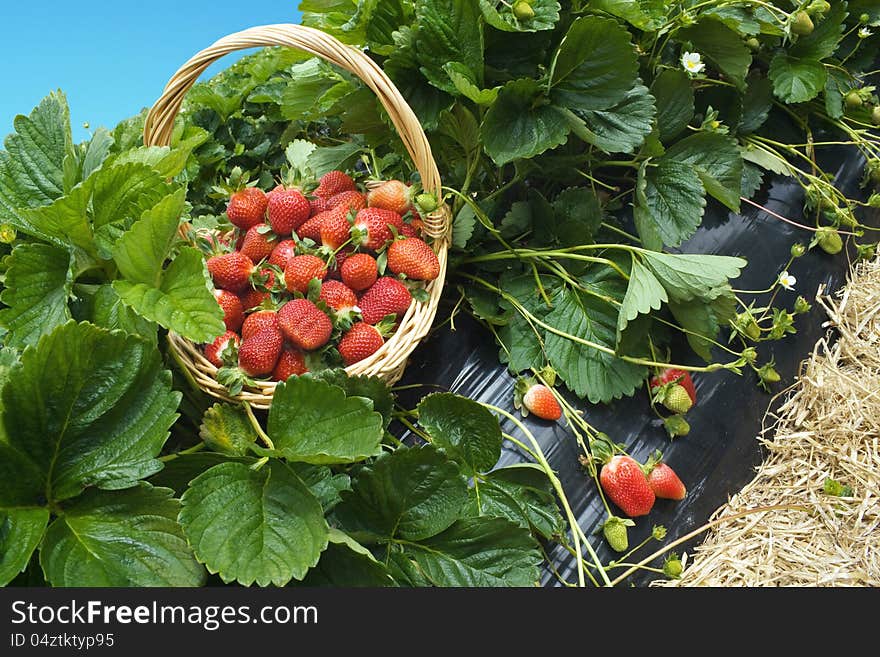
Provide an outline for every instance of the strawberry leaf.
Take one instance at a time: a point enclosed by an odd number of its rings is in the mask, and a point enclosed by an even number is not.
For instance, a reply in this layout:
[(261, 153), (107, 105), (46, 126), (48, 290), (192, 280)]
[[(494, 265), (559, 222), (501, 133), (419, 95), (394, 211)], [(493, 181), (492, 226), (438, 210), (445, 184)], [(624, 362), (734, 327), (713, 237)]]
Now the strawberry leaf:
[(418, 406), (419, 422), (432, 437), (432, 443), (443, 450), (451, 459), (459, 463), (469, 476), (490, 470), (497, 462), (501, 454), (502, 434), (497, 420), (491, 412), (476, 402), (461, 396), (450, 393), (436, 393), (424, 397)]
[(351, 376), (341, 369), (326, 369), (311, 375), (315, 378), (343, 389), (347, 397), (363, 397), (373, 401), (373, 410), (381, 414), (383, 418), (383, 427), (387, 428), (391, 421), (394, 404), (394, 398), (386, 381), (376, 376), (359, 375)]
[(415, 7), (417, 23), (413, 44), (414, 54), (423, 75), (434, 86), (450, 94), (457, 90), (442, 66), (450, 62), (458, 63), (471, 72), (477, 85), (482, 85), (483, 67), (483, 25), (476, 0), (415, 0)]
[(583, 126), (574, 123), (572, 130), (584, 141), (594, 145), (607, 153), (630, 153), (643, 144), (646, 137), (653, 130), (653, 120), (656, 113), (654, 98), (646, 87), (638, 81), (617, 104), (605, 109), (574, 109), (575, 114), (583, 120)]
[(693, 135), (677, 142), (668, 149), (663, 159), (693, 165), (707, 192), (734, 212), (739, 212), (742, 181), (742, 158), (736, 140), (728, 136), (716, 133), (701, 132)]
[(396, 585), (384, 565), (377, 560), (368, 549), (340, 530), (331, 527), (327, 549), (323, 552), (317, 565), (309, 571), (303, 582), (303, 586), (362, 587), (387, 587)]
[(12, 508), (8, 509), (0, 509), (0, 586), (5, 586), (28, 565), (30, 558), (43, 536), (49, 521), (49, 510), (42, 508)]
[(659, 310), (663, 303), (667, 302), (668, 298), (665, 290), (651, 271), (641, 264), (637, 258), (633, 256), (632, 267), (626, 293), (620, 307), (617, 328), (618, 340), (630, 321), (634, 320), (639, 314), (648, 314), (653, 310)]
[(677, 34), (678, 40), (690, 42), (695, 50), (705, 57), (722, 73), (743, 90), (745, 86), (745, 78), (752, 60), (751, 52), (739, 35), (718, 19), (709, 17), (692, 26), (680, 30)]
[(246, 586), (253, 584), (284, 586), (292, 579), (301, 580), (310, 567), (314, 566), (327, 545), (329, 529), (319, 502), (299, 477), (284, 463), (273, 460), (258, 469), (232, 462), (216, 465), (194, 479), (181, 499), (180, 522), (197, 558), (226, 582), (236, 581)]
[(488, 89), (482, 89), (477, 85), (473, 72), (463, 65), (457, 62), (449, 62), (442, 67), (449, 77), (458, 93), (464, 96), (479, 105), (491, 105), (497, 97), (499, 87), (495, 87)]
[(205, 580), (205, 570), (197, 563), (176, 519), (181, 503), (172, 497), (173, 491), (141, 482), (136, 487), (121, 491), (103, 491), (91, 489), (64, 509), (64, 513), (49, 526), (41, 547), (40, 562), (49, 584), (59, 587), (88, 587), (201, 586)]
[(652, 167), (645, 165), (640, 167), (634, 206), (634, 220), (639, 237), (646, 248), (658, 250), (664, 245), (677, 246), (694, 234), (701, 222), (705, 206), (705, 190), (693, 166), (661, 157)]
[(258, 436), (243, 410), (239, 407), (227, 404), (217, 403), (206, 410), (203, 416), (199, 431), (199, 435), (210, 450), (231, 456), (246, 456), (251, 454), (251, 447), (256, 441)]
[(130, 334), (139, 336), (148, 340), (155, 345), (158, 340), (157, 325), (142, 317), (122, 302), (114, 288), (109, 284), (99, 285), (91, 296), (83, 295), (89, 304), (89, 313), (92, 323), (107, 329), (120, 329)]
[(815, 98), (824, 87), (827, 79), (827, 71), (822, 62), (814, 59), (794, 57), (784, 52), (779, 52), (771, 61), (768, 74), (773, 83), (773, 91), (777, 98), (789, 104), (805, 102)]
[(657, 76), (651, 86), (651, 93), (656, 100), (658, 137), (663, 142), (667, 142), (680, 134), (693, 119), (695, 108), (694, 92), (688, 75), (683, 71), (672, 69), (666, 69)]
[(501, 2), (497, 0), (479, 0), (480, 9), (486, 22), (493, 27), (499, 30), (511, 32), (532, 32), (553, 29), (559, 18), (560, 4), (555, 0), (531, 0), (529, 4), (535, 15), (527, 20), (518, 20), (511, 9), (512, 3)]
[(648, 252), (642, 252), (643, 261), (664, 287), (671, 301), (689, 301), (696, 298), (710, 301), (730, 291), (729, 279), (738, 277), (742, 268), (748, 263), (741, 258), (727, 256), (688, 254), (671, 254)]

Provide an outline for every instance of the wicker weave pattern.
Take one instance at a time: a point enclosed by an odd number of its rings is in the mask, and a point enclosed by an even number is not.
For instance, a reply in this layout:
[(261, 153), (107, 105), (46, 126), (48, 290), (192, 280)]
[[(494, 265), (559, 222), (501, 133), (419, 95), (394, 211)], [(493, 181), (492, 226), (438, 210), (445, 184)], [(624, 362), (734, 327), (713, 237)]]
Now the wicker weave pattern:
[[(438, 197), (442, 197), (440, 176), (426, 136), (417, 118), (398, 90), (380, 67), (362, 52), (343, 44), (333, 37), (316, 29), (292, 24), (280, 24), (255, 27), (224, 37), (195, 55), (174, 74), (147, 116), (144, 131), (144, 144), (164, 146), (169, 145), (174, 121), (186, 93), (205, 69), (218, 58), (235, 51), (254, 47), (287, 46), (316, 55), (358, 76), (377, 96), (388, 113), (420, 175), (423, 188)], [(411, 304), (398, 329), (382, 348), (370, 357), (345, 369), (350, 374), (378, 375), (393, 383), (401, 376), (408, 357), (428, 331), (436, 313), (445, 277), (449, 239), (450, 218), (447, 206), (441, 205), (437, 211), (423, 218), (426, 234), (433, 239), (432, 245), (437, 252), (441, 267), (441, 275), (427, 286), (428, 302)], [(214, 397), (230, 401), (246, 401), (259, 408), (269, 407), (275, 383), (261, 382), (259, 388), (247, 389), (234, 399), (215, 379), (216, 370), (196, 346), (178, 335), (170, 333), (168, 338), (172, 353), (197, 386)]]

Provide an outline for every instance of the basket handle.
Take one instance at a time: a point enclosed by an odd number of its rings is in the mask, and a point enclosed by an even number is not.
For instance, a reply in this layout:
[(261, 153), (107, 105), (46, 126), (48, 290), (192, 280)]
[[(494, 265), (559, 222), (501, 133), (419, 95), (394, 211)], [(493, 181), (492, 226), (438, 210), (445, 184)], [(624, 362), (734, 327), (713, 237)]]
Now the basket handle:
[[(362, 80), (377, 96), (391, 119), (420, 175), (423, 189), (442, 199), (440, 176), (427, 138), (416, 116), (394, 84), (377, 64), (361, 51), (343, 44), (335, 38), (319, 30), (295, 24), (276, 24), (250, 28), (224, 37), (192, 57), (174, 74), (146, 117), (144, 132), (144, 145), (166, 146), (170, 144), (174, 120), (180, 109), (184, 96), (207, 67), (222, 56), (238, 50), (267, 46), (287, 46), (313, 54), (350, 72)], [(448, 234), (450, 213), (442, 202), (436, 211), (423, 218), (426, 231), (431, 237), (440, 238)]]

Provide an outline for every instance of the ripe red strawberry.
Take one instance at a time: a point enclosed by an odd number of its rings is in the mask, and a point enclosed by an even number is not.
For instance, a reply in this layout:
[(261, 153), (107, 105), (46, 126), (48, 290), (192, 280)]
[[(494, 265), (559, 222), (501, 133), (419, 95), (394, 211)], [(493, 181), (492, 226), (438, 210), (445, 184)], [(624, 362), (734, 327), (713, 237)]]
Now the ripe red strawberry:
[(273, 249), (269, 257), (268, 263), (276, 266), (283, 270), (286, 266), (289, 259), (295, 255), (296, 243), (293, 239), (287, 239), (279, 242)]
[(313, 255), (306, 254), (293, 257), (289, 259), (284, 271), (284, 280), (288, 291), (292, 292), (297, 291), (304, 294), (308, 291), (308, 286), (310, 281), (315, 278), (322, 280), (326, 279), (327, 271), (326, 263), (318, 257)]
[(332, 261), (332, 265), (328, 270), (328, 278), (339, 280), (341, 280), (341, 267), (348, 258), (354, 254), (353, 250), (349, 247), (344, 247), (335, 252)]
[(384, 345), (384, 338), (376, 328), (363, 322), (359, 322), (354, 324), (350, 330), (344, 334), (339, 343), (338, 350), (344, 362), (348, 366), (365, 359), (372, 355)]
[(650, 379), (650, 387), (652, 391), (656, 388), (671, 383), (677, 383), (683, 387), (687, 392), (691, 400), (692, 405), (697, 403), (695, 388), (691, 375), (687, 371), (675, 368), (668, 368)]
[(524, 394), (522, 400), (523, 405), (529, 412), (542, 419), (554, 421), (558, 420), (562, 414), (561, 407), (550, 389), (546, 386), (542, 384), (534, 384)]
[(396, 315), (396, 319), (400, 320), (409, 307), (412, 299), (409, 289), (398, 280), (390, 277), (382, 277), (377, 280), (375, 284), (366, 291), (360, 299), (358, 305), (361, 309), (363, 321), (369, 324), (377, 324), (386, 316), (392, 314)]
[(350, 256), (341, 264), (340, 271), (343, 282), (350, 288), (359, 292), (367, 289), (375, 283), (378, 277), (378, 269), (376, 260), (369, 254), (358, 253)]
[(436, 279), (440, 272), (440, 264), (436, 254), (427, 243), (418, 238), (408, 238), (393, 241), (387, 249), (387, 260), (388, 268), (395, 274), (404, 274), (408, 279), (428, 281)]
[(269, 198), (267, 207), (268, 215), (268, 221), (274, 232), (280, 235), (289, 235), (303, 224), (311, 216), (311, 207), (309, 201), (299, 190), (281, 187), (274, 189)]
[(272, 310), (262, 310), (250, 314), (244, 321), (241, 328), (241, 337), (245, 340), (261, 330), (268, 329), (280, 330), (276, 311)]
[(313, 192), (316, 196), (324, 198), (329, 198), (346, 191), (356, 191), (356, 186), (352, 178), (343, 172), (336, 170), (325, 173), (320, 179), (318, 188)]
[(242, 244), (238, 251), (250, 258), (252, 262), (257, 263), (269, 257), (280, 239), (272, 231), (271, 227), (268, 224), (262, 223), (251, 227), (247, 230)]
[(267, 195), (261, 190), (255, 187), (247, 187), (233, 193), (227, 205), (227, 215), (232, 224), (243, 230), (247, 230), (253, 226), (264, 221), (268, 203)]
[(300, 350), (285, 346), (282, 351), (277, 364), (272, 374), (272, 379), (276, 381), (286, 381), (290, 376), (297, 375), (302, 375), (308, 371), (305, 361), (304, 354)]
[(285, 304), (278, 312), (278, 320), (285, 338), (295, 346), (306, 351), (311, 351), (319, 348), (328, 342), (333, 329), (331, 319), (313, 303), (306, 299), (294, 299)]
[(350, 234), (351, 226), (348, 221), (346, 216), (338, 213), (332, 213), (322, 224), (320, 229), (321, 243), (330, 250), (335, 251), (350, 240)]
[(262, 305), (271, 295), (269, 292), (253, 287), (241, 292), (238, 295), (242, 305), (243, 310), (246, 312)]
[(628, 517), (636, 517), (646, 515), (651, 511), (655, 501), (655, 496), (640, 465), (631, 457), (623, 455), (615, 455), (603, 466), (600, 475), (600, 484), (607, 497), (623, 511)]
[(409, 238), (420, 238), (421, 234), (419, 230), (411, 223), (404, 223), (400, 228), (398, 232), (401, 236)]
[(336, 311), (341, 312), (349, 311), (357, 305), (358, 301), (355, 292), (341, 282), (333, 280), (327, 280), (322, 283), (319, 299), (323, 301), (331, 308)]
[(206, 358), (216, 367), (222, 367), (237, 357), (237, 350), (240, 343), (240, 339), (238, 334), (231, 330), (227, 330), (225, 333), (215, 339), (212, 343), (205, 346), (204, 351)]
[(298, 236), (302, 239), (309, 239), (316, 243), (321, 243), (321, 228), (323, 224), (328, 218), (341, 213), (341, 210), (326, 210), (314, 215), (296, 230)]
[(207, 267), (216, 287), (235, 292), (243, 291), (248, 285), (255, 268), (253, 262), (246, 256), (238, 252), (233, 252), (211, 257), (207, 261)]
[(242, 324), (244, 317), (242, 304), (239, 298), (235, 293), (222, 289), (215, 289), (214, 295), (224, 314), (224, 320), (227, 330), (234, 331), (238, 331)]
[(310, 208), (310, 216), (313, 216), (328, 209), (327, 203), (327, 199), (320, 197), (315, 197), (309, 200)]
[(412, 209), (412, 188), (401, 181), (392, 179), (384, 182), (368, 192), (367, 199), (369, 206), (393, 211), (401, 215)]
[(399, 227), (402, 223), (401, 216), (392, 211), (378, 208), (367, 208), (358, 211), (354, 220), (353, 243), (371, 250), (378, 251), (389, 241), (394, 238), (390, 226)]
[(367, 207), (367, 202), (363, 195), (356, 191), (345, 191), (330, 197), (327, 201), (327, 209), (335, 209), (339, 207), (343, 207), (349, 211), (357, 212), (359, 210)]
[(283, 344), (283, 338), (281, 332), (274, 328), (265, 328), (242, 340), (239, 350), (239, 368), (249, 376), (264, 376), (272, 373), (279, 359)]
[(687, 493), (686, 488), (681, 480), (670, 466), (660, 460), (659, 452), (646, 464), (645, 469), (648, 483), (657, 498), (665, 499), (680, 500), (684, 499)]

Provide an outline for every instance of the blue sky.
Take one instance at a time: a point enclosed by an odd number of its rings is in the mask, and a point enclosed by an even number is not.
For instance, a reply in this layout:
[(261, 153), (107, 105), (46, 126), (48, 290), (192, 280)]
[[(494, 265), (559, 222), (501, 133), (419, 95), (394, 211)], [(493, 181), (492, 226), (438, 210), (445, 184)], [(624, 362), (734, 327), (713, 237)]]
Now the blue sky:
[[(12, 131), (14, 115), (28, 113), (51, 90), (61, 88), (68, 96), (75, 141), (86, 139), (88, 134), (81, 125), (88, 121), (92, 129), (101, 125), (108, 127), (152, 104), (172, 74), (191, 56), (221, 36), (256, 25), (300, 21), (299, 0), (248, 0), (233, 2), (198, 0), (152, 0), (148, 2), (97, 0), (78, 2), (55, 0), (44, 2), (24, 0), (4, 3), (3, 14), (5, 27), (0, 46), (0, 55), (5, 63), (0, 101), (0, 138)], [(236, 59), (231, 54), (212, 66), (207, 75), (226, 67)]]

